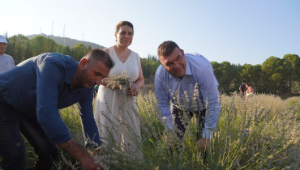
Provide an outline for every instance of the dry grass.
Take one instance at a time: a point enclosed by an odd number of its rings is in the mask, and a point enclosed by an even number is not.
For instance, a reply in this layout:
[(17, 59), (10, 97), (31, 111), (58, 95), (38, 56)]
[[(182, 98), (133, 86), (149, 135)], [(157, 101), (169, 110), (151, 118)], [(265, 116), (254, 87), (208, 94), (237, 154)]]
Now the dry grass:
[[(165, 131), (157, 105), (155, 95), (151, 91), (138, 96), (139, 113), (141, 121), (142, 144), (137, 143), (137, 146), (142, 150), (143, 156), (139, 158), (134, 157), (118, 149), (117, 143), (115, 147), (103, 148), (104, 154), (101, 159), (109, 169), (185, 169), (263, 169), (300, 169), (300, 136), (299, 132), (300, 124), (300, 97), (293, 97), (286, 100), (270, 95), (255, 95), (246, 102), (236, 95), (227, 96), (225, 95), (221, 96), (222, 104), (221, 115), (208, 155), (207, 163), (203, 162), (203, 156), (198, 150), (196, 146), (196, 130), (195, 119), (192, 119), (187, 130), (182, 143), (182, 147), (178, 147), (179, 141), (176, 136), (174, 131)], [(64, 120), (69, 127), (74, 137), (79, 143), (83, 143), (80, 120), (77, 112), (71, 107), (60, 112)], [(82, 169), (78, 163), (62, 151), (61, 157), (56, 162), (54, 169)], [(125, 128), (126, 122), (120, 122)], [(134, 135), (133, 133), (132, 140), (134, 140)], [(126, 129), (130, 132), (132, 129)]]

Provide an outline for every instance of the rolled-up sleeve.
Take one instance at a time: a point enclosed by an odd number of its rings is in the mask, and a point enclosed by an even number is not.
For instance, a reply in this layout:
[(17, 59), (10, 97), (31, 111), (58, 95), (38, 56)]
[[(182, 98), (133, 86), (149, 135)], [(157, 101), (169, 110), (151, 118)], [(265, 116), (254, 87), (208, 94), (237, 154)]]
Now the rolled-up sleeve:
[(58, 64), (53, 61), (44, 61), (39, 64), (36, 71), (37, 83), (37, 118), (39, 123), (49, 138), (55, 143), (60, 143), (65, 142), (71, 139), (71, 136), (66, 126), (60, 116), (57, 105), (58, 105), (58, 88), (59, 84), (63, 81), (64, 72), (62, 67)]

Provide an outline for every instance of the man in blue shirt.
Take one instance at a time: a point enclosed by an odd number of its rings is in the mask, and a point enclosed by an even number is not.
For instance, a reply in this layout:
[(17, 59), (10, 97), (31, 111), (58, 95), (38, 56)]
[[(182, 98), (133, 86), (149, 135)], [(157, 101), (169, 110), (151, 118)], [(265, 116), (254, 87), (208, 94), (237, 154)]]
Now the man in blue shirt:
[(241, 98), (244, 98), (245, 94), (246, 85), (246, 81), (244, 80), (243, 80), (241, 85), (239, 87), (240, 94)]
[[(186, 123), (195, 113), (197, 117), (197, 144), (203, 152), (208, 147), (219, 118), (220, 108), (218, 84), (214, 74), (213, 69), (209, 61), (200, 54), (194, 54), (184, 53), (174, 41), (164, 41), (158, 48), (158, 56), (161, 64), (156, 71), (155, 80), (155, 91), (160, 109), (162, 111), (162, 115), (165, 120), (165, 126), (170, 129), (173, 129), (172, 114), (174, 117), (174, 123), (181, 132), (177, 133), (180, 139), (182, 139), (185, 129)], [(170, 100), (172, 103), (172, 113), (171, 115)], [(188, 116), (188, 120), (183, 118)], [(203, 133), (199, 134), (201, 130)], [(202, 136), (200, 140), (200, 135)]]
[(35, 165), (35, 169), (50, 169), (58, 153), (55, 143), (72, 156), (78, 160), (85, 169), (97, 169), (97, 166), (93, 159), (84, 148), (75, 142), (72, 138), (67, 127), (62, 120), (59, 114), (59, 109), (70, 106), (78, 102), (78, 106), (82, 123), (85, 138), (91, 140), (100, 146), (100, 140), (96, 124), (93, 115), (92, 101), (93, 99), (93, 89), (96, 84), (99, 85), (103, 78), (105, 78), (114, 64), (109, 55), (103, 51), (95, 48), (88, 53), (78, 62), (69, 56), (57, 53), (47, 53), (34, 57), (30, 58), (16, 66), (16, 67), (0, 75), (0, 156), (2, 160), (1, 166), (4, 170), (9, 169), (25, 169), (26, 157), (26, 153), (24, 143), (22, 139), (21, 132), (33, 148), (37, 155), (37, 160)]

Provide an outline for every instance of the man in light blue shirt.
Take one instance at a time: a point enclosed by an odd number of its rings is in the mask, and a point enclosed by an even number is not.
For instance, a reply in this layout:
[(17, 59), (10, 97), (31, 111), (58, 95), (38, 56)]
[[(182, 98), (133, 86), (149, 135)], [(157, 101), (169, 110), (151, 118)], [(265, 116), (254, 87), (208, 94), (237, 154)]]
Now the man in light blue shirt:
[[(212, 138), (214, 129), (217, 125), (219, 117), (221, 104), (219, 101), (218, 83), (216, 79), (210, 62), (206, 58), (199, 54), (184, 53), (175, 42), (169, 41), (164, 41), (158, 48), (158, 56), (161, 64), (156, 71), (155, 80), (155, 91), (160, 109), (161, 109), (163, 118), (165, 119), (165, 126), (171, 130), (174, 124), (183, 132), (177, 134), (181, 139), (185, 131), (182, 119), (186, 113), (189, 120), (195, 113), (199, 122), (197, 122), (197, 132), (203, 131), (201, 140), (197, 133), (197, 144), (203, 152), (208, 147)], [(170, 100), (172, 103), (172, 112), (170, 108)], [(172, 114), (174, 118), (174, 122), (173, 124)]]
[[(103, 78), (105, 78), (114, 64), (109, 55), (102, 50), (94, 49), (88, 53), (78, 62), (69, 56), (57, 53), (46, 53), (28, 59), (22, 62), (12, 69), (0, 75), (0, 156), (2, 160), (0, 165), (4, 170), (9, 169), (25, 169), (26, 155), (24, 143), (21, 134), (25, 137), (33, 148), (37, 156), (35, 169), (41, 169), (45, 170), (50, 169), (58, 153), (55, 143), (56, 144), (80, 162), (85, 169), (96, 169), (99, 167), (85, 149), (74, 141), (67, 127), (60, 116), (59, 109), (64, 108), (77, 103), (80, 111), (80, 117), (82, 122), (84, 137), (93, 141), (93, 143), (100, 145), (100, 141), (96, 123), (93, 116), (93, 108), (92, 104), (93, 98), (93, 91), (95, 84), (100, 84)], [(86, 142), (92, 152), (96, 151)]]

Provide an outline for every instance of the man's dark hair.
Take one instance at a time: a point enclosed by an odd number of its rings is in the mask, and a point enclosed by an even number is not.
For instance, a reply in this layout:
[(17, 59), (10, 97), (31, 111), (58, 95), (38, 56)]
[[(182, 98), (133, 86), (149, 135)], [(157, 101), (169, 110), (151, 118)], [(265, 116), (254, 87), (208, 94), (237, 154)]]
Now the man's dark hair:
[(242, 83), (246, 83), (246, 80), (243, 80)]
[(96, 62), (94, 61), (99, 61), (103, 62), (105, 66), (106, 66), (110, 69), (112, 69), (113, 68), (115, 63), (113, 61), (109, 55), (110, 54), (108, 54), (102, 50), (100, 49), (94, 49), (90, 51), (82, 58), (86, 58), (90, 61), (89, 64), (90, 66)]
[(164, 56), (168, 56), (172, 54), (172, 53), (175, 49), (176, 48), (180, 49), (178, 45), (175, 42), (171, 41), (165, 41), (161, 44), (160, 44), (157, 50), (158, 57)]
[(132, 32), (134, 35), (134, 31), (133, 24), (131, 22), (127, 21), (120, 21), (116, 26), (115, 33), (116, 35), (121, 27), (126, 25), (127, 26), (131, 27), (132, 28)]

